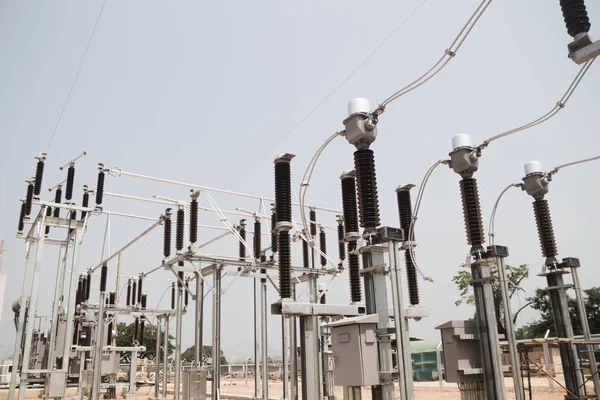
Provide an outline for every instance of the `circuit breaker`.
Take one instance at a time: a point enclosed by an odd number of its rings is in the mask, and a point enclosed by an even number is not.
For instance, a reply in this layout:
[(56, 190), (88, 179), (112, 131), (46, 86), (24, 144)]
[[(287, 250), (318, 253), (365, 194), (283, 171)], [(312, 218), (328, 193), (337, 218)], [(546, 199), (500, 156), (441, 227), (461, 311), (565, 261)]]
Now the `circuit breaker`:
[(332, 349), (334, 360), (334, 377), (336, 386), (368, 386), (380, 384), (378, 356), (377, 327), (378, 314), (343, 319), (330, 324), (331, 332)]

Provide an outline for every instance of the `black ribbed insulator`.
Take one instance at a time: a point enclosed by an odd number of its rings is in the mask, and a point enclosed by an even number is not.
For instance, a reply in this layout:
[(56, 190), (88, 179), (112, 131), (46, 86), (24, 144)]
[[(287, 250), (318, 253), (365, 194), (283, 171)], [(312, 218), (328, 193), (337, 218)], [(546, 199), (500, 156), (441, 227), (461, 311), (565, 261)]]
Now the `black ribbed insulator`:
[(185, 217), (185, 215), (183, 208), (179, 208), (177, 211), (176, 224), (176, 250), (179, 251), (183, 250), (184, 242)]
[(142, 300), (142, 295), (143, 291), (142, 287), (143, 285), (143, 281), (141, 277), (138, 280), (137, 292), (137, 296), (138, 302), (141, 302)]
[(271, 248), (272, 252), (276, 252), (278, 251), (277, 244), (278, 244), (277, 233), (276, 229), (277, 217), (275, 212), (273, 212), (271, 218)]
[(145, 321), (144, 317), (142, 317), (140, 323), (140, 328), (139, 339), (138, 341), (140, 346), (143, 346), (144, 344), (144, 337), (145, 325)]
[[(77, 216), (77, 214), (76, 210), (71, 210), (69, 213), (69, 218), (72, 220), (76, 220)], [(70, 229), (69, 230), (69, 235), (71, 235), (71, 233), (75, 230), (72, 228)], [(74, 202), (73, 205), (75, 205)]]
[(105, 172), (101, 170), (98, 174), (97, 183), (96, 194), (95, 199), (96, 197), (96, 205), (99, 206), (102, 204), (103, 199), (103, 195), (105, 176)]
[[(54, 202), (57, 204), (60, 204), (62, 200), (62, 191), (61, 187), (57, 187), (55, 194), (55, 198)], [(60, 209), (59, 207), (55, 207), (53, 211), (53, 215), (55, 218), (59, 218), (60, 216)]]
[(317, 227), (316, 220), (317, 222), (316, 215), (316, 211), (314, 210), (310, 210), (309, 214), (310, 224), (310, 233), (313, 238), (316, 237), (317, 233)]
[(198, 201), (195, 199), (193, 199), (190, 204), (190, 215), (189, 238), (190, 243), (196, 243), (198, 235)]
[(408, 239), (409, 232), (412, 218), (412, 208), (410, 190), (398, 190), (397, 193), (397, 199), (398, 205), (400, 226), (403, 230), (405, 236), (407, 240), (414, 241), (414, 231), (412, 234), (412, 238)]
[(356, 241), (349, 241), (348, 244), (348, 255), (349, 275), (350, 287), (351, 301), (354, 303), (360, 302), (362, 299), (362, 295), (360, 278), (360, 274), (359, 255), (352, 253), (356, 249), (357, 243)]
[(133, 339), (134, 341), (138, 340), (139, 332), (139, 317), (136, 317), (134, 323), (134, 332)]
[(569, 36), (575, 37), (580, 34), (589, 32), (591, 26), (585, 4), (583, 0), (560, 0), (560, 3), (564, 19)]
[(485, 243), (482, 218), (477, 184), (477, 180), (473, 178), (465, 178), (460, 181), (460, 185), (464, 217), (468, 243), (473, 246), (480, 246)]
[(41, 160), (39, 160), (36, 167), (35, 183), (34, 188), (34, 194), (35, 196), (39, 196), (41, 192), (42, 183), (45, 163)]
[(184, 305), (187, 307), (189, 300), (189, 282), (187, 281), (185, 282), (184, 299)]
[(344, 227), (342, 223), (338, 223), (338, 249), (339, 257), (340, 261), (344, 261), (346, 257), (345, 248), (344, 233), (345, 235)]
[(167, 217), (164, 221), (163, 234), (164, 232), (163, 239), (163, 255), (166, 259), (167, 258), (171, 255), (171, 240), (172, 228), (171, 219)]
[(141, 307), (144, 311), (147, 307), (147, 294), (142, 294), (141, 297)]
[(323, 267), (327, 264), (327, 259), (325, 256), (327, 253), (326, 234), (324, 229), (321, 229), (321, 230), (319, 234), (320, 252), (321, 250), (320, 262)]
[(321, 293), (320, 296), (320, 304), (326, 304), (326, 293)]
[(112, 307), (113, 306), (116, 304), (116, 293), (114, 292), (110, 292), (109, 295), (109, 303)]
[(544, 257), (554, 257), (558, 254), (555, 237), (550, 212), (547, 200), (539, 199), (533, 203), (541, 248)]
[(171, 289), (171, 309), (175, 309), (175, 283), (173, 283)]
[(107, 276), (107, 264), (103, 264), (101, 268), (101, 273), (100, 288), (100, 292), (106, 292)]
[(86, 295), (88, 288), (88, 281), (87, 276), (82, 276), (81, 298), (81, 302), (85, 302), (86, 300)]
[(33, 183), (29, 183), (27, 187), (25, 204), (26, 206), (26, 210), (25, 208), (26, 214), (27, 216), (31, 214), (32, 208), (33, 194), (34, 188)]
[(131, 299), (131, 303), (134, 307), (137, 303), (136, 299), (137, 293), (137, 281), (135, 280), (133, 280), (132, 286)]
[(419, 291), (417, 273), (416, 269), (409, 250), (407, 249), (405, 252), (405, 261), (406, 267), (407, 283), (409, 296), (409, 300), (411, 305), (418, 305), (420, 301), (419, 298)]
[[(262, 275), (266, 275), (267, 273), (267, 272), (266, 268), (262, 268), (261, 267), (260, 272)], [(267, 279), (265, 278), (261, 278), (261, 283), (265, 284), (267, 281)], [(263, 262), (267, 260), (261, 260)]]
[(360, 222), (360, 226), (364, 228), (366, 232), (374, 232), (376, 228), (380, 225), (380, 219), (378, 195), (373, 151), (369, 149), (359, 149), (354, 154), (355, 167), (357, 176), (357, 181)]
[(244, 261), (246, 257), (246, 248), (242, 240), (245, 242), (246, 238), (246, 231), (245, 227), (242, 226), (239, 231), (239, 235), (241, 238), (239, 241), (238, 245), (239, 249), (239, 259), (240, 261)]
[(283, 231), (278, 234), (279, 256), (279, 277), (280, 297), (290, 299), (292, 294), (291, 283), (291, 261), (290, 240), (290, 236), (287, 231)]
[(131, 283), (132, 285), (131, 279), (129, 279), (127, 284), (126, 301), (126, 306), (130, 306), (131, 304), (131, 292), (132, 288)]
[(26, 213), (26, 204), (23, 202), (21, 205), (18, 223), (18, 232), (20, 232), (22, 233), (24, 229), (24, 220)]
[[(182, 282), (184, 281), (184, 273), (183, 271), (179, 271), (178, 274), (179, 280), (178, 278), (177, 284), (178, 288), (182, 288), (183, 286)], [(178, 266), (183, 266), (183, 261), (179, 261), (178, 264)]]
[(358, 219), (357, 199), (355, 178), (351, 176), (346, 176), (341, 179), (342, 197), (345, 232), (358, 232), (359, 228)]
[[(82, 207), (87, 208), (89, 207), (89, 192), (85, 191), (84, 192), (82, 200)], [(87, 214), (87, 211), (81, 211), (81, 220), (84, 220)]]
[(262, 232), (261, 223), (259, 220), (255, 220), (254, 225), (253, 247), (254, 249), (254, 256), (257, 260), (260, 259), (261, 252), (262, 246)]
[[(46, 210), (46, 217), (51, 217), (52, 215), (52, 209), (51, 207), (47, 207)], [(45, 230), (45, 235), (48, 236), (50, 232), (50, 226), (48, 225), (46, 225)]]
[(302, 249), (303, 263), (303, 267), (306, 268), (310, 268), (309, 248), (308, 243), (306, 240), (302, 240)]
[(107, 341), (107, 345), (109, 345), (109, 347), (112, 343), (113, 333), (113, 323), (112, 321), (108, 323)]
[(75, 173), (75, 169), (73, 165), (70, 165), (67, 172), (67, 178), (66, 187), (65, 198), (68, 202), (72, 199), (74, 183)]
[(85, 299), (86, 301), (89, 300), (90, 294), (91, 283), (92, 275), (93, 274), (89, 273), (87, 275), (87, 283), (86, 288)]
[(77, 305), (81, 304), (82, 300), (83, 286), (83, 279), (81, 275), (80, 274), (76, 291), (76, 305)]
[(292, 212), (291, 189), (291, 167), (289, 161), (280, 161), (275, 164), (275, 203), (277, 218), (278, 222), (286, 221), (287, 222), (291, 222)]

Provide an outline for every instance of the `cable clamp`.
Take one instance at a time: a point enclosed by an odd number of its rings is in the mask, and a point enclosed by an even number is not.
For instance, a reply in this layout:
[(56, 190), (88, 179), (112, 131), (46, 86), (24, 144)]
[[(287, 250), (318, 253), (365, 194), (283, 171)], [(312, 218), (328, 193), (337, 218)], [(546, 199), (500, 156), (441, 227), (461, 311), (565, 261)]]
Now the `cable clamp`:
[(456, 56), (456, 52), (452, 50), (448, 49), (446, 49), (445, 54), (451, 57), (452, 58)]
[(556, 106), (562, 109), (563, 108), (566, 106), (565, 103), (558, 101), (560, 102), (557, 102)]
[(310, 184), (307, 182), (302, 182), (300, 186), (303, 187), (308, 187)]

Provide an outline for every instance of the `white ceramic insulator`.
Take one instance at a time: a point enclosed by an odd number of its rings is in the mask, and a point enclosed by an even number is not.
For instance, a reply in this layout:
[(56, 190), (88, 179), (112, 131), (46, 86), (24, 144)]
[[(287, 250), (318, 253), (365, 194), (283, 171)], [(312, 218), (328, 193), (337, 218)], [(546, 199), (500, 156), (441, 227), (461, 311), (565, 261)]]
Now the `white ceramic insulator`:
[(348, 103), (348, 114), (349, 116), (354, 114), (358, 112), (369, 113), (371, 110), (370, 103), (368, 99), (362, 98), (355, 98)]
[(540, 161), (533, 161), (526, 163), (524, 166), (525, 175), (528, 175), (532, 173), (543, 173), (544, 171), (542, 164)]
[(322, 292), (327, 291), (328, 286), (327, 283), (319, 283), (318, 286), (318, 291)]
[(462, 133), (457, 135), (452, 138), (452, 145), (453, 149), (456, 149), (462, 147), (473, 147), (473, 142), (470, 134)]

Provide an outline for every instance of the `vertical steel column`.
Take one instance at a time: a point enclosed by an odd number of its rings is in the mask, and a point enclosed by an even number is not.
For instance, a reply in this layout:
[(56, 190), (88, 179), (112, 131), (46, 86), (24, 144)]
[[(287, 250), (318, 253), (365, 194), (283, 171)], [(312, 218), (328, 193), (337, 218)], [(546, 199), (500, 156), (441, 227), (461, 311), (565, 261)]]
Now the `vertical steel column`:
[(137, 387), (136, 383), (137, 377), (136, 372), (137, 374), (137, 351), (132, 351), (131, 354), (130, 366), (129, 377), (129, 388), (128, 395), (131, 396), (136, 396), (137, 394)]
[(544, 368), (548, 376), (548, 383), (550, 388), (553, 393), (554, 391), (554, 379), (552, 378), (552, 374), (554, 370), (554, 364), (549, 350), (548, 341), (544, 341), (543, 344), (543, 349), (545, 362), (544, 363)]
[[(395, 391), (392, 373), (393, 369), (391, 339), (387, 332), (389, 325), (389, 312), (388, 307), (387, 284), (385, 276), (382, 270), (378, 269), (364, 274), (365, 288), (365, 302), (367, 314), (378, 314), (377, 330), (379, 354), (379, 367), (381, 383), (380, 385), (372, 387), (372, 400), (395, 400)], [(384, 254), (387, 249), (379, 246), (368, 246), (361, 249), (363, 256), (363, 265), (365, 269), (376, 266), (384, 266)]]
[[(259, 399), (260, 393), (260, 362), (261, 330), (261, 320), (260, 315), (261, 311), (260, 294), (260, 280), (258, 277), (258, 269), (256, 269), (253, 281), (254, 284), (253, 291), (254, 309), (253, 307), (254, 317), (254, 359), (254, 399)], [(262, 321), (263, 326), (265, 323), (264, 318)]]
[(56, 344), (56, 334), (58, 322), (59, 306), (63, 292), (64, 281), (66, 266), (66, 253), (68, 244), (61, 244), (59, 252), (59, 259), (57, 268), (54, 297), (53, 301), (51, 325), (48, 342), (48, 363), (47, 368), (51, 370), (55, 369), (55, 355), (54, 355)]
[(78, 279), (77, 272), (80, 248), (84, 231), (82, 226), (77, 226), (75, 232), (75, 236), (72, 254), (71, 269), (71, 279), (69, 289), (69, 295), (67, 307), (66, 327), (65, 340), (63, 348), (63, 353), (61, 371), (68, 372), (68, 367), (70, 359), (70, 346), (74, 333), (74, 324), (76, 303), (77, 281)]
[(170, 316), (167, 314), (164, 319), (164, 323), (165, 327), (163, 337), (163, 374), (162, 398), (167, 398), (168, 369), (168, 361), (169, 327), (169, 322)]
[(262, 354), (263, 373), (262, 380), (262, 394), (263, 400), (268, 400), (268, 383), (269, 379), (268, 362), (268, 345), (267, 322), (267, 314), (268, 310), (267, 297), (267, 292), (266, 279), (261, 282), (261, 314)]
[(20, 370), (19, 366), (21, 357), (21, 352), (23, 344), (23, 335), (29, 299), (29, 295), (27, 293), (27, 289), (31, 284), (32, 266), (30, 257), (33, 246), (32, 240), (27, 240), (26, 245), (26, 255), (25, 270), (20, 299), (19, 317), (18, 321), (13, 358), (13, 364), (8, 395), (8, 400), (13, 400), (16, 386), (16, 380), (19, 369)]
[(182, 303), (183, 289), (179, 283), (177, 290), (176, 309), (176, 327), (175, 350), (175, 358), (174, 362), (175, 374), (174, 400), (179, 400), (180, 396), (181, 384), (181, 353), (182, 319)]
[(289, 353), (286, 352), (288, 348), (288, 344), (289, 334), (286, 322), (286, 317), (282, 315), (281, 317), (282, 329), (282, 359), (283, 367), (282, 386), (283, 392), (282, 396), (282, 400), (289, 400), (288, 387), (289, 372), (288, 363)]
[(213, 287), (213, 327), (212, 332), (213, 336), (212, 361), (213, 366), (212, 397), (213, 400), (220, 400), (220, 377), (221, 355), (220, 339), (221, 317), (221, 270), (219, 265), (215, 265), (213, 271), (213, 276), (214, 280)]
[(199, 271), (195, 272), (196, 278), (196, 287), (195, 320), (195, 361), (198, 368), (200, 368), (202, 364), (203, 350), (203, 316), (204, 294), (204, 280)]
[(160, 316), (157, 316), (156, 331), (155, 363), (155, 381), (154, 396), (157, 400), (159, 397), (159, 386), (160, 376), (159, 372), (161, 363), (160, 357), (161, 358), (160, 350), (161, 340), (161, 320)]
[[(574, 289), (576, 297), (584, 339), (588, 341), (592, 339), (583, 296), (578, 274), (578, 267), (571, 267), (571, 271)], [(596, 362), (594, 349), (592, 345), (588, 345), (584, 347), (587, 352), (590, 365), (590, 371), (594, 385), (594, 392), (597, 399), (600, 399), (600, 379)]]
[(521, 372), (519, 355), (517, 345), (514, 326), (512, 318), (513, 318), (512, 310), (510, 302), (509, 290), (504, 261), (504, 257), (496, 256), (496, 261), (498, 272), (502, 302), (504, 306), (504, 323), (511, 361), (512, 375), (516, 400), (524, 400), (524, 391)]
[(362, 388), (360, 387), (346, 386), (344, 387), (343, 388), (343, 399), (346, 400), (362, 400)]
[(400, 389), (400, 399), (405, 400), (414, 400), (414, 395), (413, 380), (412, 361), (410, 347), (410, 338), (408, 330), (408, 322), (406, 318), (405, 308), (403, 304), (403, 296), (400, 276), (398, 268), (398, 244), (394, 241), (388, 241), (388, 252), (390, 271), (391, 285), (395, 326), (397, 363), (398, 376)]
[[(289, 344), (290, 352), (289, 350), (290, 366), (290, 391), (289, 400), (298, 400), (298, 356), (297, 349), (298, 345), (297, 330), (297, 317), (289, 317)], [(296, 283), (292, 281), (292, 299), (296, 301)]]
[(32, 285), (30, 289), (30, 295), (29, 308), (26, 317), (25, 325), (26, 331), (22, 365), (21, 366), (21, 378), (19, 386), (19, 400), (23, 400), (28, 383), (27, 384), (29, 366), (31, 351), (31, 343), (34, 325), (33, 322), (36, 312), (39, 292), (38, 288), (42, 257), (45, 239), (45, 228), (46, 224), (45, 207), (41, 208), (40, 213), (42, 216), (41, 221), (38, 226), (38, 235), (36, 251), (36, 258), (33, 271)]
[(79, 366), (77, 391), (74, 397), (76, 399), (83, 399), (84, 395), (83, 386), (83, 373), (85, 369), (85, 365), (86, 359), (85, 354), (87, 353), (84, 351), (79, 351), (79, 358), (80, 356)]
[(102, 355), (104, 344), (104, 319), (106, 299), (106, 271), (107, 269), (106, 264), (102, 266), (102, 274), (99, 303), (94, 342), (92, 346), (94, 352), (93, 357), (93, 377), (92, 388), (90, 398), (92, 400), (98, 400), (101, 388), (102, 362)]

